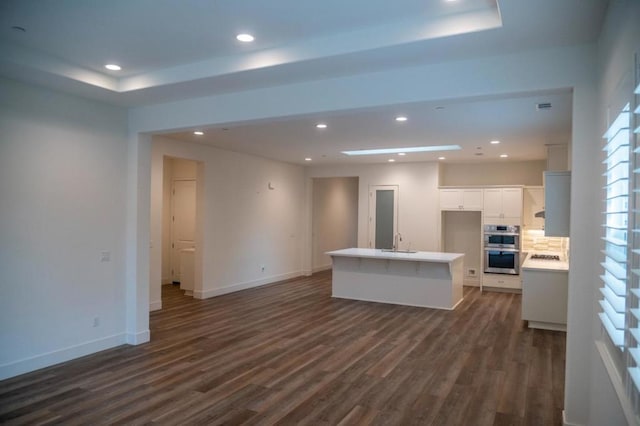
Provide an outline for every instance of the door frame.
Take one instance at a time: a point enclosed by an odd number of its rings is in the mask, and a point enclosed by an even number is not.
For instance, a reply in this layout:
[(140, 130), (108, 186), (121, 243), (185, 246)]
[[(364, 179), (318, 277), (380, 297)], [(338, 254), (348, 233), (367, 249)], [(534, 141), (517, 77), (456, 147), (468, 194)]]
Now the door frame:
[[(194, 204), (194, 221), (195, 228), (194, 233), (197, 234), (197, 215), (198, 193), (198, 183), (197, 179), (191, 178), (171, 178), (170, 207), (170, 212), (171, 216), (170, 225), (170, 238), (171, 248), (169, 252), (169, 263), (171, 271), (171, 281), (176, 283), (176, 276), (180, 279), (180, 274), (175, 272), (174, 268), (177, 266), (179, 270), (180, 261), (179, 256), (176, 255), (174, 251), (175, 237), (175, 186), (176, 182), (193, 182), (194, 184), (195, 197)], [(193, 245), (195, 249), (196, 243), (197, 235), (194, 235)], [(177, 257), (177, 260), (173, 258)]]
[(369, 203), (368, 218), (368, 248), (375, 248), (376, 218), (376, 191), (381, 190), (392, 190), (394, 193), (394, 209), (393, 232), (394, 237), (398, 233), (399, 225), (399, 220), (398, 216), (399, 208), (399, 185), (369, 185), (368, 194)]

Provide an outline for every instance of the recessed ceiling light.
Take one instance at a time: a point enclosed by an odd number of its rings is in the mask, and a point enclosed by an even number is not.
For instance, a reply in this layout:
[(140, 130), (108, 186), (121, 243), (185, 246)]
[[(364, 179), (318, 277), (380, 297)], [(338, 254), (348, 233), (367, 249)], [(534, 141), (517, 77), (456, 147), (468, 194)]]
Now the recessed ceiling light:
[(204, 135), (204, 132), (200, 131), (194, 131), (194, 133), (193, 131), (194, 135), (200, 136)]
[(305, 161), (312, 161), (312, 158), (307, 157), (306, 159), (305, 157)]
[(441, 156), (437, 158), (439, 159), (437, 160), (444, 160), (447, 158), (443, 156)]
[(500, 141), (498, 140), (494, 140), (490, 141), (490, 143), (495, 145), (496, 144), (500, 144)]
[(508, 154), (501, 154), (500, 157), (503, 158), (507, 158), (508, 156)]
[(397, 160), (393, 159), (388, 159), (388, 162), (394, 162)]
[(238, 34), (236, 37), (237, 40), (243, 42), (250, 42), (254, 41), (254, 36), (250, 35), (252, 34), (243, 33), (242, 34)]
[(407, 117), (405, 116), (399, 116), (394, 119), (399, 122), (403, 122), (407, 121)]
[(327, 124), (321, 123), (320, 123), (316, 125), (316, 128), (321, 129), (325, 129), (327, 128)]
[(113, 71), (120, 71), (121, 69), (122, 68), (118, 65), (114, 64), (109, 64), (105, 65), (105, 69), (106, 68)]
[(406, 153), (404, 152), (399, 152), (398, 155), (401, 156), (406, 156)]
[(389, 154), (396, 154), (402, 152), (408, 153), (411, 152), (422, 152), (445, 151), (459, 150), (462, 149), (459, 145), (443, 145), (441, 146), (428, 146), (416, 147), (394, 148), (372, 149), (367, 149), (347, 151), (342, 151), (342, 153), (351, 156), (366, 155)]

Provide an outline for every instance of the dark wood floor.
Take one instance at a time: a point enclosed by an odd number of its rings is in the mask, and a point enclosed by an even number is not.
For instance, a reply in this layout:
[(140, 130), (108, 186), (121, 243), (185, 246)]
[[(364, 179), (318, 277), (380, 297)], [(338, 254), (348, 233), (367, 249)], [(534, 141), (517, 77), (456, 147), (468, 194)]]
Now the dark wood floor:
[(184, 297), (176, 286), (163, 287), (163, 311), (151, 313), (151, 343), (135, 347), (125, 346), (0, 382), (0, 424), (147, 424), (300, 424), (323, 425), (348, 424), (411, 425), (560, 425), (563, 400), (565, 337), (563, 333), (530, 330), (520, 321), (520, 295), (505, 293), (481, 293), (475, 288), (465, 288), (465, 300), (454, 312), (335, 299), (330, 298), (330, 273), (324, 273), (202, 301)]

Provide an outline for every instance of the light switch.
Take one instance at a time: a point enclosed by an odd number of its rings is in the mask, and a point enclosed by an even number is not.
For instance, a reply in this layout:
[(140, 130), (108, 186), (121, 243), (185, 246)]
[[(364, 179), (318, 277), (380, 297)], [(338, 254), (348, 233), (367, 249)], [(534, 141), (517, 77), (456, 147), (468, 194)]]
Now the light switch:
[(111, 254), (110, 251), (103, 251), (101, 252), (101, 256), (100, 258), (101, 262), (110, 262), (110, 258)]

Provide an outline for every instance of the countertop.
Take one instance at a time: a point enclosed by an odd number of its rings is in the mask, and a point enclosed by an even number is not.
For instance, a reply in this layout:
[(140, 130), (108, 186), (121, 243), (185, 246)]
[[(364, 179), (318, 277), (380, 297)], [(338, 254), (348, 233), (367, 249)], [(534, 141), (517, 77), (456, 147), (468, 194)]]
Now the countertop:
[(431, 252), (425, 252), (419, 251), (414, 253), (392, 252), (383, 251), (379, 249), (357, 248), (350, 248), (328, 252), (325, 254), (332, 256), (367, 258), (387, 260), (395, 260), (440, 263), (449, 263), (455, 260), (463, 258), (465, 254), (457, 253)]
[(558, 272), (567, 272), (569, 269), (569, 262), (561, 256), (561, 261), (549, 260), (543, 260), (531, 259), (531, 255), (535, 254), (537, 253), (527, 253), (526, 259), (522, 265), (522, 270), (542, 270)]

